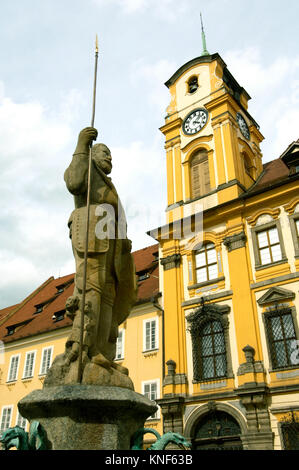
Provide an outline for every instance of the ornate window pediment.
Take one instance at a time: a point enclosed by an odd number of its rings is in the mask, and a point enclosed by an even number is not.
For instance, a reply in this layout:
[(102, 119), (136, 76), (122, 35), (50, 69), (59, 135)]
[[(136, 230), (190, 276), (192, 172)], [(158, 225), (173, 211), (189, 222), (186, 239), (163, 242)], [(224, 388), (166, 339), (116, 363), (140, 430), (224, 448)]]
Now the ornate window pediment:
[(258, 298), (258, 303), (259, 305), (263, 305), (268, 304), (274, 302), (281, 302), (281, 301), (294, 299), (295, 295), (295, 293), (289, 290), (279, 287), (271, 287), (259, 300)]

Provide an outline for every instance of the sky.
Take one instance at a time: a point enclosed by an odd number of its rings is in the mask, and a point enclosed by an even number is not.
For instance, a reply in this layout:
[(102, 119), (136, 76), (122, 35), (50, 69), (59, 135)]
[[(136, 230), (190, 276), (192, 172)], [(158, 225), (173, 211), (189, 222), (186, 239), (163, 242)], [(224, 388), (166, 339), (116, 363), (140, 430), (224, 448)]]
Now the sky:
[(91, 124), (95, 35), (99, 36), (99, 57), (95, 125), (99, 133), (98, 142), (103, 142), (111, 149), (113, 160), (112, 178), (125, 208), (128, 222), (128, 235), (135, 251), (156, 242), (145, 233), (165, 222), (166, 194), (166, 172), (164, 137), (160, 131), (170, 99), (169, 91), (164, 84), (180, 66), (201, 54), (200, 11), (203, 16), (208, 50), (211, 54), (218, 52), (235, 78), (251, 97), (248, 110), (258, 123), (265, 139), (261, 146), (265, 162), (279, 157), (289, 143), (299, 138), (299, 75), (298, 24), (299, 4), (297, 0), (252, 0), (246, 3), (236, 0), (83, 0), (12, 0), (1, 2), (0, 29), (0, 168), (0, 309), (18, 303), (52, 275), (56, 278), (74, 272), (74, 262), (66, 222), (73, 208), (73, 198), (64, 185), (63, 174), (71, 160), (80, 130)]

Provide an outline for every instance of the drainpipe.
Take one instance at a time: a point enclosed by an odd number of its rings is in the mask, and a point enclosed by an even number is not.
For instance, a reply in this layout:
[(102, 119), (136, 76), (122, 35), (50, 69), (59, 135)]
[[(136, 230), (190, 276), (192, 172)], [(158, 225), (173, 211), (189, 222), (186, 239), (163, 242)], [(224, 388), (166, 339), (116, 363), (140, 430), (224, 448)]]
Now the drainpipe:
[(165, 327), (164, 310), (157, 302), (159, 296), (160, 298), (161, 294), (161, 292), (154, 297), (153, 296), (151, 300), (152, 302), (154, 307), (161, 311), (162, 315), (162, 381), (164, 381), (165, 375)]

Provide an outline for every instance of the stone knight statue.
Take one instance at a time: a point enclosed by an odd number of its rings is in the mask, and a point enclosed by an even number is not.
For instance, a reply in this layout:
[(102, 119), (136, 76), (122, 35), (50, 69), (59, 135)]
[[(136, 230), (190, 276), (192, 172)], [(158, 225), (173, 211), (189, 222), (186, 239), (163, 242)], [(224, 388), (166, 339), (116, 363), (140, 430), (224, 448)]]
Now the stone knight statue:
[[(133, 389), (133, 385), (128, 376), (128, 370), (114, 361), (119, 324), (126, 319), (136, 299), (137, 290), (134, 261), (131, 252), (131, 242), (126, 235), (126, 225), (124, 212), (116, 190), (109, 175), (112, 169), (111, 152), (105, 144), (95, 144), (91, 149), (90, 207), (89, 220), (86, 277), (86, 289), (84, 311), (84, 325), (82, 351), (82, 384), (113, 385)], [(77, 145), (71, 162), (64, 175), (64, 180), (69, 191), (74, 197), (75, 208), (69, 219), (70, 236), (76, 265), (75, 285), (73, 295), (66, 301), (66, 313), (73, 321), (72, 330), (66, 342), (64, 353), (56, 357), (45, 379), (44, 386), (75, 384), (77, 379), (82, 303), (85, 240), (86, 232), (89, 151), (93, 141), (97, 139), (97, 130), (93, 127), (86, 127), (80, 132)]]

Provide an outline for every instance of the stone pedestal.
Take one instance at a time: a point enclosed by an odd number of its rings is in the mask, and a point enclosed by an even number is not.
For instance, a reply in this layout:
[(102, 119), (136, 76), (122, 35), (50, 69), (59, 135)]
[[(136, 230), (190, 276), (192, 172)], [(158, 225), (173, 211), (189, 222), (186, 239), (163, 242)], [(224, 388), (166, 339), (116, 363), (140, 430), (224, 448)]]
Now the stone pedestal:
[(86, 385), (65, 385), (49, 387), (42, 390), (35, 390), (21, 400), (18, 405), (21, 415), (31, 421), (39, 421), (46, 433), (48, 441), (48, 448), (54, 450), (129, 450), (131, 437), (137, 429), (144, 427), (145, 420), (157, 410), (156, 405), (142, 395), (130, 390), (118, 387)]

